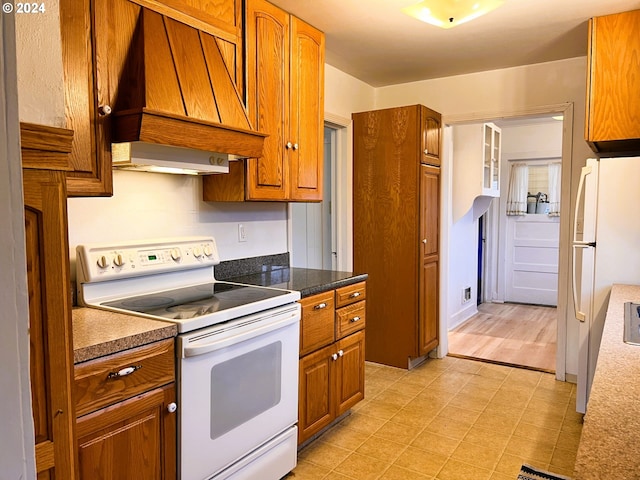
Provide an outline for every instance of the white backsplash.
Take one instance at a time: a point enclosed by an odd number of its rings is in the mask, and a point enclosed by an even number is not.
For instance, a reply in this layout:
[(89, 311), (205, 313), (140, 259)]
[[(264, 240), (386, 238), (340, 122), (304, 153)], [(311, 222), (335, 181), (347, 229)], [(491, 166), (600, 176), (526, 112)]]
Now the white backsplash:
[[(78, 244), (102, 242), (110, 242), (190, 235), (211, 235), (216, 239), (221, 261), (287, 252), (287, 208), (285, 203), (267, 202), (226, 203), (202, 201), (202, 179), (191, 176), (119, 171), (113, 171), (114, 197), (74, 198), (68, 199), (69, 241), (72, 273), (75, 279), (75, 249)], [(245, 228), (246, 242), (238, 242), (238, 226), (241, 222)]]

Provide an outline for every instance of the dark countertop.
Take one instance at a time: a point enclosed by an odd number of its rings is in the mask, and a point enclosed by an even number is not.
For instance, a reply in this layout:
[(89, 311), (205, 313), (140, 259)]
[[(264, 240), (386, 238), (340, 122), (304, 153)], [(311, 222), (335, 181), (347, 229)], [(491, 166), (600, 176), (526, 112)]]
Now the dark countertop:
[[(177, 326), (172, 323), (92, 308), (77, 307), (73, 309), (74, 363), (79, 363), (177, 335)], [(255, 259), (242, 260), (238, 262), (227, 262), (227, 275), (240, 271), (238, 268), (255, 268), (258, 261), (264, 271), (226, 278), (224, 280), (241, 283), (287, 289), (297, 291), (304, 297), (365, 281), (369, 275), (337, 271), (301, 268), (294, 268), (278, 265), (277, 262), (288, 261), (288, 256), (282, 255)]]
[(305, 297), (367, 280), (368, 274), (356, 274), (349, 272), (301, 268), (295, 268), (283, 267), (281, 268), (273, 268), (267, 271), (240, 276), (226, 279), (227, 281), (279, 288), (283, 288), (300, 292), (302, 297)]

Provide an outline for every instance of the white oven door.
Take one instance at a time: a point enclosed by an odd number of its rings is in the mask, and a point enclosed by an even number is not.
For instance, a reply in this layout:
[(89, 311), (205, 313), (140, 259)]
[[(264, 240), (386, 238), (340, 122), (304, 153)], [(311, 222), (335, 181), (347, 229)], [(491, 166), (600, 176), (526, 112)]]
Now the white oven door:
[(208, 479), (249, 454), (297, 422), (299, 333), (300, 305), (295, 303), (189, 333), (178, 337), (179, 420), (179, 468), (182, 480), (195, 480)]

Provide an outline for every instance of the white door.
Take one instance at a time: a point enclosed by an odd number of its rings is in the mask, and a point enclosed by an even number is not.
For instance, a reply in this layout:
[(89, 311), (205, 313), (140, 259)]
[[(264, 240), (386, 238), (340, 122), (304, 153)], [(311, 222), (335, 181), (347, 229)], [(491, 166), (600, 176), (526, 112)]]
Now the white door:
[(511, 302), (555, 306), (557, 302), (559, 239), (559, 217), (552, 217), (542, 214), (529, 214), (522, 216), (507, 216), (506, 257), (505, 261), (506, 271), (505, 282), (506, 286), (505, 301)]

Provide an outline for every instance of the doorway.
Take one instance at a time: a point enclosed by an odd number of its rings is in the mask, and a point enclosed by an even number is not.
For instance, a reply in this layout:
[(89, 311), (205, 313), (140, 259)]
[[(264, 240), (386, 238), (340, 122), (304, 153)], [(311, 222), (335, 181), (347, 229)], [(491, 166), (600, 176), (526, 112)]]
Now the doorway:
[[(558, 334), (558, 310), (554, 307), (558, 304), (559, 264), (559, 216), (549, 217), (543, 210), (518, 217), (506, 216), (506, 201), (512, 164), (517, 160), (520, 164), (526, 161), (532, 165), (541, 166), (554, 161), (559, 163), (563, 155), (563, 132), (562, 121), (554, 120), (548, 114), (541, 116), (490, 120), (502, 128), (503, 148), (500, 196), (490, 203), (486, 212), (476, 220), (475, 237), (477, 252), (477, 272), (476, 310), (467, 308), (467, 314), (448, 330), (448, 351), (450, 355), (467, 357), (552, 372), (556, 371)], [(535, 184), (529, 191), (546, 192), (546, 188)], [(453, 151), (453, 175), (455, 175), (455, 151)]]
[(337, 151), (337, 142), (338, 128), (325, 125), (324, 131), (323, 178), (323, 198), (322, 202), (306, 203), (289, 203), (291, 259), (291, 267), (331, 270), (337, 270), (337, 252), (335, 203), (335, 178)]

